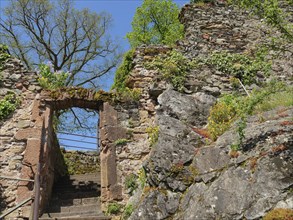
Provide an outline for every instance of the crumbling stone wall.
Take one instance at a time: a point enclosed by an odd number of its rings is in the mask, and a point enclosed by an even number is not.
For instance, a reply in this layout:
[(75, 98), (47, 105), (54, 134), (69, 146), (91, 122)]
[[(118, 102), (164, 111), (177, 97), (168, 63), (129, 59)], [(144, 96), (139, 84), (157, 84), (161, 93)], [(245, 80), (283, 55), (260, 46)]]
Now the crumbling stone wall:
[[(33, 128), (35, 124), (31, 119), (32, 115), (31, 112), (35, 105), (34, 105), (36, 93), (40, 88), (36, 82), (35, 73), (27, 71), (19, 60), (15, 59), (9, 59), (6, 63), (2, 72), (1, 73), (2, 77), (1, 82), (0, 98), (2, 98), (10, 92), (16, 93), (21, 98), (21, 105), (8, 119), (0, 122), (1, 127), (0, 130), (0, 145), (1, 175), (19, 178), (24, 177), (22, 171), (25, 162), (30, 162), (26, 153), (27, 139), (20, 137), (20, 130)], [(24, 183), (19, 183), (13, 180), (7, 180), (1, 179), (2, 194), (1, 198), (5, 201), (1, 209), (1, 210), (9, 208), (15, 205), (17, 201), (22, 200), (17, 197), (17, 192), (18, 186)], [(34, 164), (27, 164), (28, 166)], [(31, 137), (29, 141), (32, 141)]]
[[(36, 172), (38, 163), (42, 164), (41, 175), (41, 182), (46, 183), (41, 192), (41, 208), (44, 206), (50, 195), (50, 191), (54, 180), (54, 166), (55, 160), (58, 155), (58, 143), (52, 127), (52, 110), (40, 100), (40, 94), (41, 88), (38, 83), (36, 73), (26, 70), (23, 65), (19, 60), (11, 58), (7, 60), (1, 73), (2, 77), (1, 88), (1, 98), (11, 92), (15, 93), (21, 101), (21, 104), (15, 112), (10, 115), (7, 119), (1, 121), (0, 140), (1, 175), (16, 178), (29, 179), (33, 180)], [(31, 182), (1, 179), (1, 196), (4, 201), (1, 210), (6, 210), (14, 206), (20, 202), (31, 197), (33, 193), (33, 188), (34, 184)], [(31, 213), (31, 205), (29, 202), (28, 205), (9, 215), (8, 218), (19, 217), (29, 217)]]

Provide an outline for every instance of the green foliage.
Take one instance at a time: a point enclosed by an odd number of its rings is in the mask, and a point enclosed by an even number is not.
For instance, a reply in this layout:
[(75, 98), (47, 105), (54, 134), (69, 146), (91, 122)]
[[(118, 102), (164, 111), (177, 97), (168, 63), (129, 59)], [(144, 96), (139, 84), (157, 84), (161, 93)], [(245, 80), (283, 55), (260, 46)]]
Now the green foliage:
[(39, 66), (39, 76), (38, 81), (42, 88), (49, 89), (51, 90), (56, 89), (62, 87), (64, 87), (67, 79), (69, 75), (68, 73), (65, 73), (61, 71), (55, 72), (53, 71), (51, 65), (41, 64)]
[(119, 139), (117, 140), (116, 140), (114, 144), (117, 146), (123, 146), (127, 144), (127, 143), (131, 141), (127, 139)]
[(177, 5), (170, 0), (144, 0), (142, 6), (137, 8), (137, 9), (132, 22), (132, 32), (128, 33), (127, 36), (128, 39), (132, 48), (134, 48), (143, 44), (149, 45), (152, 44), (164, 44), (171, 45), (183, 37), (184, 26), (180, 23), (178, 17), (179, 13), (179, 9)]
[(123, 219), (124, 220), (128, 219), (134, 210), (134, 208), (132, 204), (128, 204), (125, 208), (123, 212), (122, 220)]
[(256, 113), (269, 110), (275, 108), (279, 106), (292, 106), (293, 102), (292, 91), (293, 91), (292, 87), (286, 87), (284, 84), (273, 81), (268, 84), (268, 85), (261, 89), (253, 91), (250, 97), (246, 96), (240, 96), (235, 94), (231, 94), (225, 95), (211, 108), (210, 113), (208, 120), (208, 130), (212, 138), (215, 139), (226, 131), (230, 127), (232, 123), (238, 120), (237, 125), (237, 132), (239, 136), (239, 142), (235, 145), (241, 145), (244, 137), (244, 130), (246, 126), (246, 120), (247, 116)]
[(130, 195), (131, 194), (132, 194), (134, 190), (136, 190), (138, 187), (137, 181), (138, 177), (134, 174), (129, 174), (131, 175), (126, 176), (124, 183), (126, 189), (128, 189)]
[(264, 216), (263, 220), (289, 220), (293, 219), (293, 210), (289, 209), (279, 208), (275, 208), (277, 209), (274, 209), (269, 212)]
[(0, 29), (1, 41), (5, 43), (14, 50), (11, 50), (12, 55), (21, 60), (28, 69), (34, 69), (36, 65), (47, 61), (51, 62), (55, 71), (60, 70), (72, 73), (67, 79), (67, 85), (82, 86), (89, 88), (98, 88), (99, 77), (113, 70), (116, 66), (120, 58), (117, 42), (111, 39), (109, 32), (112, 22), (111, 15), (104, 11), (99, 13), (95, 12), (89, 8), (77, 9), (73, 0), (11, 0), (1, 12)]
[(112, 202), (108, 204), (107, 209), (107, 214), (117, 214), (121, 212), (122, 206), (123, 205), (116, 203), (118, 202)]
[(184, 83), (186, 79), (186, 76), (189, 71), (196, 66), (196, 63), (189, 60), (185, 57), (184, 58), (183, 54), (175, 50), (173, 50), (163, 55), (159, 55), (155, 57), (152, 61), (146, 64), (146, 68), (151, 69), (155, 69), (159, 70), (162, 74), (163, 78), (170, 81), (176, 90), (181, 91), (184, 89)]
[(13, 112), (14, 112), (19, 105), (20, 104), (20, 100), (17, 98), (15, 94), (9, 94), (4, 97), (4, 98), (0, 100), (0, 120), (2, 120), (6, 118)]
[(112, 87), (112, 89), (115, 89), (119, 91), (122, 90), (124, 90), (126, 86), (126, 82), (127, 78), (134, 66), (133, 60), (134, 54), (135, 51), (132, 49), (125, 53), (121, 64), (120, 65), (117, 69), (115, 74), (114, 83)]
[(217, 52), (212, 54), (210, 58), (205, 62), (216, 67), (216, 69), (239, 79), (240, 79), (243, 84), (250, 84), (256, 82), (256, 74), (261, 73), (266, 76), (268, 75), (271, 69), (271, 64), (266, 58), (267, 53), (267, 49), (261, 47), (254, 55), (242, 54), (231, 53), (225, 52)]
[(150, 140), (150, 145), (151, 147), (155, 145), (153, 144), (156, 144), (158, 140), (159, 136), (159, 126), (154, 126), (156, 127), (148, 127), (146, 130), (147, 134), (148, 133)]
[(6, 45), (0, 44), (0, 71), (2, 70), (4, 62), (11, 56), (8, 54), (8, 47)]

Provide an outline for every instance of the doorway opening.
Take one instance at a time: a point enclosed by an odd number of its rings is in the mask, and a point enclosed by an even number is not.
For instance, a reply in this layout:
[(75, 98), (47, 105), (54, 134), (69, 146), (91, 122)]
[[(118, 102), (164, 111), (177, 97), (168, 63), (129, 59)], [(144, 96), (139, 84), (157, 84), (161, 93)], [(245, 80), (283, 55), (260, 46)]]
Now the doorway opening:
[(100, 204), (101, 187), (99, 133), (99, 116), (97, 110), (93, 110), (78, 108), (71, 108), (64, 111), (58, 119), (58, 124), (53, 126), (57, 129), (56, 133), (60, 149), (60, 155), (59, 159), (56, 159), (54, 166), (54, 182), (51, 193), (51, 196), (46, 207), (43, 217), (48, 217), (52, 218), (76, 216), (101, 216), (102, 214)]

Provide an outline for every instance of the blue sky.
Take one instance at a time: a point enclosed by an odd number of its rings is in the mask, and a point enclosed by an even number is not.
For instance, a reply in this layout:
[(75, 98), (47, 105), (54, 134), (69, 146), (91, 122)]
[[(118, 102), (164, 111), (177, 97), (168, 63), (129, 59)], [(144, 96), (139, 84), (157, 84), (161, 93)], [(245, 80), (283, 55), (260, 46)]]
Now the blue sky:
[[(112, 15), (113, 25), (108, 33), (120, 44), (122, 50), (126, 52), (129, 48), (129, 45), (125, 36), (131, 29), (131, 23), (137, 7), (138, 7), (142, 4), (143, 0), (122, 0), (118, 1), (114, 0), (74, 0), (75, 7), (79, 9), (87, 8), (98, 13), (103, 11), (107, 12)], [(114, 74), (110, 74), (112, 75), (107, 75), (101, 80), (102, 84), (102, 88), (107, 91), (109, 90), (113, 82)], [(83, 138), (76, 136), (61, 135), (57, 135), (60, 137), (72, 139), (82, 140), (90, 142), (94, 142), (94, 139), (88, 138)], [(173, 2), (176, 2), (180, 8), (185, 4), (189, 3), (189, 0), (177, 0)], [(0, 8), (3, 9), (10, 2), (7, 0), (0, 0)], [(95, 148), (95, 144), (83, 144), (84, 147)], [(76, 145), (76, 143), (64, 140), (63, 143), (70, 145)], [(96, 130), (90, 132), (86, 135), (95, 136)], [(93, 121), (97, 121), (98, 119), (94, 117)]]

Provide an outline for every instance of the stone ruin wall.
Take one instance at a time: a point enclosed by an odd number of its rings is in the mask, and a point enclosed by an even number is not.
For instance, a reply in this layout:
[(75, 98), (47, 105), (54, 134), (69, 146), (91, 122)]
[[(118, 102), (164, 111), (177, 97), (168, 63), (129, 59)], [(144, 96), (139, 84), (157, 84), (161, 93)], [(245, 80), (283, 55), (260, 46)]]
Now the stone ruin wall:
[[(18, 94), (21, 99), (21, 104), (15, 112), (7, 119), (1, 122), (1, 131), (0, 135), (1, 145), (0, 151), (1, 159), (1, 175), (5, 176), (28, 179), (33, 179), (38, 161), (42, 163), (41, 176), (42, 191), (41, 200), (41, 210), (45, 206), (49, 198), (54, 180), (63, 172), (63, 168), (56, 167), (55, 161), (62, 165), (60, 161), (59, 145), (52, 127), (52, 114), (54, 109), (62, 107), (62, 105), (71, 105), (66, 99), (57, 104), (55, 101), (49, 98), (47, 93), (42, 91), (37, 82), (36, 77), (36, 73), (28, 71), (24, 68), (20, 61), (13, 59), (9, 59), (6, 63), (2, 74), (1, 97), (3, 97), (10, 91)], [(99, 129), (101, 144), (100, 155), (101, 167), (102, 191), (101, 200), (106, 203), (113, 200), (126, 202), (129, 196), (124, 188), (124, 180), (126, 176), (133, 173), (137, 173), (150, 151), (148, 136), (146, 128), (154, 126), (155, 105), (148, 92), (149, 86), (149, 82), (143, 80), (148, 76), (150, 81), (152, 76), (148, 72), (147, 75), (142, 74), (133, 81), (135, 87), (142, 89), (143, 96), (139, 102), (122, 102), (114, 105), (106, 102), (105, 103), (97, 102), (95, 105), (92, 100), (90, 105), (99, 109), (100, 120)], [(19, 182), (12, 180), (1, 179), (1, 195), (2, 201), (1, 210), (4, 211), (31, 196), (33, 192), (33, 183)], [(29, 205), (9, 215), (8, 218), (19, 217), (27, 217), (31, 215)], [(115, 142), (119, 139), (127, 139), (131, 141), (126, 146), (116, 146)], [(142, 59), (141, 55), (137, 55), (137, 60)]]
[[(223, 4), (219, 4), (214, 6), (207, 4), (205, 6), (199, 7), (194, 4), (187, 4), (182, 9), (179, 18), (185, 27), (185, 35), (184, 39), (178, 42), (178, 49), (183, 52), (185, 56), (192, 59), (201, 58), (205, 58), (213, 52), (218, 51), (228, 51), (232, 53), (241, 53), (248, 54), (259, 46), (264, 45), (272, 45), (271, 39), (280, 37), (280, 32), (273, 28), (268, 26), (262, 21), (245, 12)], [(200, 91), (218, 97), (222, 92), (226, 93), (232, 90), (229, 76), (207, 65), (203, 65), (199, 68), (195, 69), (189, 74), (185, 85), (188, 90), (193, 92)], [(268, 59), (272, 60), (272, 71), (271, 76), (279, 80), (285, 81), (287, 83), (292, 84), (293, 70), (293, 44), (283, 44), (282, 47), (286, 50), (282, 53), (271, 49), (268, 54)], [(253, 89), (256, 85), (252, 85), (246, 89)], [(261, 76), (258, 80), (262, 81), (264, 80)]]
[[(54, 179), (54, 164), (58, 156), (58, 145), (57, 140), (52, 128), (51, 110), (41, 102), (40, 97), (41, 88), (38, 83), (36, 73), (25, 69), (22, 63), (18, 59), (11, 58), (6, 62), (2, 73), (0, 98), (2, 98), (7, 94), (12, 92), (16, 94), (21, 101), (20, 105), (15, 112), (6, 119), (1, 121), (0, 136), (0, 175), (15, 178), (29, 179), (33, 180), (37, 169), (37, 163), (45, 161), (41, 171), (41, 182), (46, 183), (45, 187), (41, 191), (42, 200), (41, 201), (41, 207), (43, 207), (49, 198), (51, 189)], [(1, 211), (6, 210), (31, 197), (33, 193), (33, 183), (31, 182), (1, 179), (0, 185), (1, 189)], [(9, 215), (8, 218), (12, 218), (18, 216), (22, 216), (26, 217), (30, 216), (30, 202), (28, 205)]]
[[(127, 82), (130, 88), (139, 88), (143, 92), (139, 102), (111, 104), (105, 102), (96, 104), (99, 111), (100, 121), (101, 171), (102, 191), (101, 199), (104, 204), (113, 200), (120, 201), (125, 204), (130, 196), (124, 186), (125, 178), (131, 174), (137, 174), (149, 156), (151, 150), (149, 136), (146, 129), (157, 125), (156, 112), (163, 103), (158, 103), (157, 97), (165, 90), (172, 86), (158, 79), (158, 71), (145, 69), (144, 63), (151, 60), (156, 54), (165, 53), (171, 48), (158, 46), (151, 49), (143, 47), (137, 49), (134, 56), (134, 67)], [(40, 88), (36, 83), (35, 74), (24, 69), (19, 61), (14, 59), (7, 62), (4, 72), (4, 81), (0, 94), (3, 98), (7, 89), (12, 89), (21, 94), (25, 99), (12, 117), (1, 124), (0, 136), (1, 146), (0, 150), (1, 174), (18, 177), (32, 178), (24, 173), (28, 168), (21, 163), (29, 161), (35, 168), (40, 151), (34, 155), (26, 154), (28, 148), (40, 145), (44, 133), (49, 134), (51, 144), (44, 146), (44, 156), (49, 158), (56, 146), (55, 140), (51, 126), (51, 115), (53, 110), (42, 102), (44, 97), (40, 96)], [(242, 52), (250, 50), (263, 41), (265, 35), (271, 36), (264, 24), (255, 19), (229, 7), (220, 5), (211, 7), (210, 6), (199, 8), (193, 5), (187, 5), (182, 10), (180, 17), (181, 21), (185, 24), (186, 38), (178, 42), (177, 49), (183, 52), (188, 58), (195, 58), (199, 56), (205, 56), (213, 50), (229, 50), (233, 52)], [(201, 102), (205, 99), (209, 101), (204, 110), (201, 110), (191, 117), (204, 116), (197, 125), (204, 126), (209, 107), (221, 93), (231, 91), (230, 77), (207, 66), (194, 70), (189, 74), (185, 85), (188, 98)], [(292, 78), (293, 66), (292, 53), (286, 52), (282, 58), (275, 59), (273, 63), (273, 74), (280, 79)], [(5, 208), (11, 207), (18, 201), (24, 197), (19, 193), (24, 186), (18, 185), (13, 181), (1, 180), (2, 194), (5, 198)], [(49, 184), (42, 201), (46, 201), (50, 193), (50, 189), (53, 179), (48, 174)], [(52, 172), (53, 165), (52, 160), (47, 160), (45, 167), (47, 173)], [(127, 139), (131, 141), (120, 147), (114, 143), (119, 139)]]

